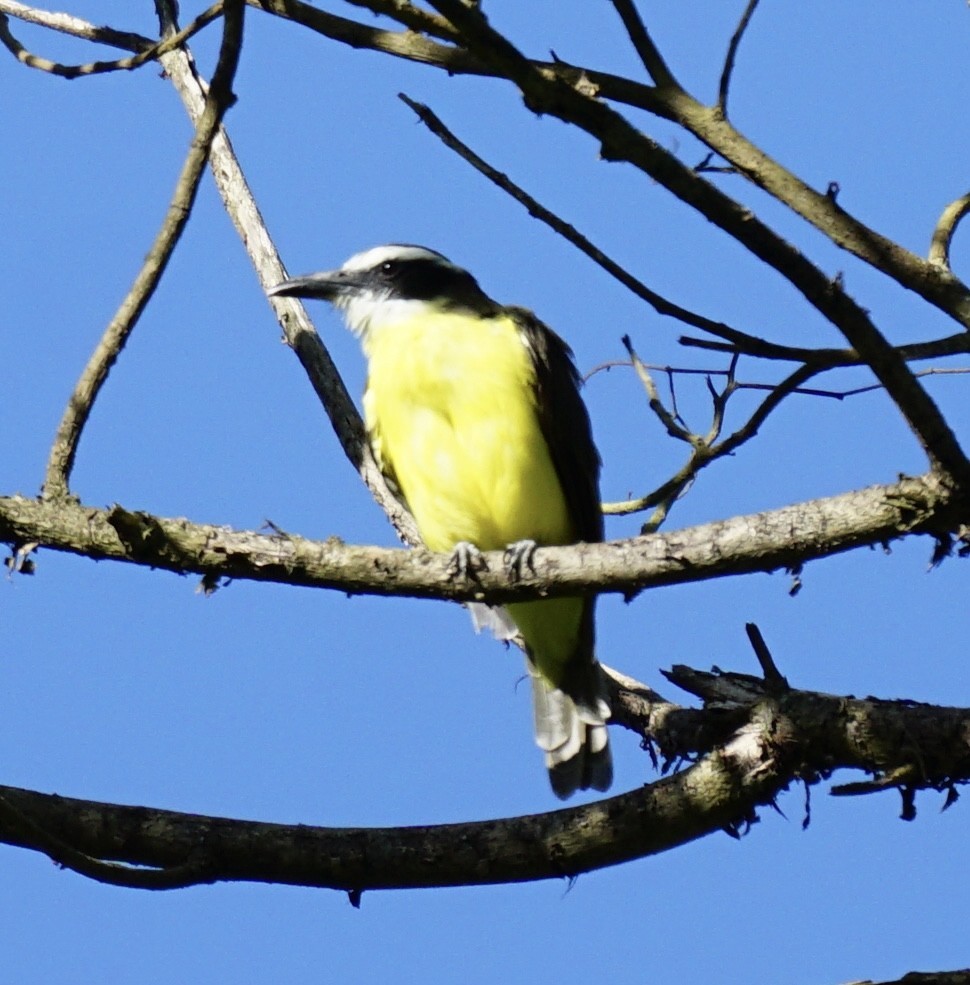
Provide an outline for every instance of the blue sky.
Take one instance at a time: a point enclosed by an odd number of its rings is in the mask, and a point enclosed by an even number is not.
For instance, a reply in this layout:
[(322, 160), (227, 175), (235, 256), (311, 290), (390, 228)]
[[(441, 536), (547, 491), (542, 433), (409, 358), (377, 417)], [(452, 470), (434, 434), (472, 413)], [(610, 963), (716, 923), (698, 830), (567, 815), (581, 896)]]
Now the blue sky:
[[(494, 817), (556, 808), (534, 747), (519, 655), (472, 633), (464, 611), (444, 603), (358, 598), (282, 586), (235, 583), (205, 599), (190, 578), (41, 552), (36, 576), (0, 582), (0, 782), (68, 795), (281, 822), (386, 826)], [(940, 813), (942, 796), (920, 795), (916, 823), (901, 823), (895, 795), (836, 801), (815, 787), (811, 827), (802, 832), (803, 792), (794, 790), (739, 843), (722, 835), (655, 858), (562, 883), (365, 895), (359, 912), (340, 893), (233, 884), (156, 895), (96, 885), (22, 850), (0, 848), (5, 897), (0, 944), (6, 976), (17, 983), (219, 981), (672, 981), (804, 985), (967, 965), (966, 807)], [(658, 317), (439, 145), (395, 95), (427, 101), (459, 135), (663, 294), (705, 314), (788, 343), (833, 345), (836, 336), (789, 288), (712, 227), (627, 166), (601, 163), (592, 140), (525, 112), (511, 88), (353, 51), (251, 11), (229, 130), (270, 229), (292, 273), (333, 266), (358, 249), (389, 241), (424, 242), (470, 268), (493, 297), (531, 307), (573, 345), (581, 370), (622, 357), (625, 333), (649, 362), (723, 369), (718, 358), (678, 347), (679, 325)], [(73, 486), (81, 500), (254, 529), (268, 520), (304, 536), (393, 545), (394, 535), (348, 465), (275, 321), (209, 179), (164, 281), (108, 382), (82, 441)], [(37, 492), (52, 435), (76, 377), (154, 238), (192, 133), (177, 96), (155, 68), (65, 83), (4, 59), (0, 61), (5, 139), (0, 149), (4, 398), (0, 427), (2, 494)], [(735, 125), (818, 188), (838, 180), (843, 206), (920, 254), (944, 205), (966, 191), (967, 6), (899, 3), (762, 4), (741, 50), (730, 103)], [(782, 573), (601, 600), (599, 657), (677, 699), (658, 671), (675, 663), (755, 671), (743, 624), (756, 621), (792, 684), (838, 694), (874, 694), (966, 706), (967, 568), (954, 560), (929, 573), (930, 543), (918, 541), (809, 564), (796, 599)], [(795, 396), (736, 457), (712, 466), (672, 513), (675, 526), (764, 509), (917, 473), (925, 466), (897, 411), (878, 392), (842, 402)], [(654, 488), (683, 458), (654, 419), (631, 372), (597, 374), (585, 390), (604, 464), (603, 497), (613, 501)], [(527, 52), (640, 76), (609, 4), (489, 2), (490, 14)], [(735, 177), (717, 178), (845, 284), (894, 340), (944, 333), (943, 319), (857, 263)], [(711, 0), (641, 5), (670, 64), (699, 97), (713, 98), (724, 47), (744, 4)], [(356, 342), (322, 304), (310, 312), (355, 395), (365, 370)], [(152, 33), (151, 7), (78, 0), (66, 8), (95, 22)], [(634, 738), (615, 729), (618, 792), (656, 778)], [(935, 377), (928, 385), (966, 444), (970, 430), (965, 378)], [(71, 62), (96, 57), (91, 47), (13, 24), (15, 33), (37, 53)], [(649, 134), (693, 165), (704, 153), (669, 124), (643, 118)], [(678, 382), (679, 406), (701, 431), (709, 408), (702, 379)], [(216, 33), (198, 42), (200, 66), (211, 69)], [(639, 519), (610, 520), (609, 537), (632, 535)], [(742, 379), (770, 380), (770, 368), (742, 362)], [(952, 261), (966, 270), (966, 233), (956, 235)], [(738, 424), (755, 397), (738, 396), (731, 420)], [(862, 372), (832, 377), (834, 388), (866, 381)], [(182, 3), (185, 21), (203, 5)]]

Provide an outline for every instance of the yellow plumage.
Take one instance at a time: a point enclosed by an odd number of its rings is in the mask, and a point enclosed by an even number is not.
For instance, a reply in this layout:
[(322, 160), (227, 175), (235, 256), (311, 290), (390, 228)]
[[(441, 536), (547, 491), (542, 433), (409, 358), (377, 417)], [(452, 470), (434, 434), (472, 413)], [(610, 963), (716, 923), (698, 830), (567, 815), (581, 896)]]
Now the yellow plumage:
[[(429, 549), (446, 553), (462, 541), (484, 550), (499, 550), (516, 541), (529, 539), (548, 546), (576, 540), (563, 492), (541, 431), (534, 396), (534, 368), (515, 322), (507, 316), (477, 320), (447, 312), (431, 313), (425, 309), (421, 315), (372, 327), (363, 340), (369, 363), (368, 384), (364, 399), (365, 421), (381, 465), (395, 476)], [(584, 601), (568, 598), (507, 605), (508, 611), (525, 640), (541, 673), (553, 684), (559, 684), (559, 667), (574, 654)]]

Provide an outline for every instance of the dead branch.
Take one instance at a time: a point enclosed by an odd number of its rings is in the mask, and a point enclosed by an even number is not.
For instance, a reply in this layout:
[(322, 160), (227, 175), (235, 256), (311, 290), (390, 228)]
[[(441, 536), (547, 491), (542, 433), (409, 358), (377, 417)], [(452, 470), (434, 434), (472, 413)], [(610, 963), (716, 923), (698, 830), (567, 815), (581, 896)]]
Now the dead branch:
[(141, 48), (138, 54), (131, 57), (109, 61), (99, 61), (75, 65), (66, 65), (32, 54), (15, 38), (10, 30), (7, 15), (0, 10), (0, 40), (19, 61), (29, 67), (68, 79), (72, 79), (118, 71), (131, 71), (159, 58), (163, 54), (175, 49), (222, 15), (224, 4), (223, 0), (218, 1), (197, 17), (186, 27), (156, 43)]

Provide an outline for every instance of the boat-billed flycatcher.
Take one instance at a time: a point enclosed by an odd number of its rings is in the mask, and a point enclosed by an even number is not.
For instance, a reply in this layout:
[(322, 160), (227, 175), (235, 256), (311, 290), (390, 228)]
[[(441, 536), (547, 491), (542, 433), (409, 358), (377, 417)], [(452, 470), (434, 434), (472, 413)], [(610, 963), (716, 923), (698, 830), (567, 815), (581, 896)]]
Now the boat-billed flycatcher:
[[(426, 546), (467, 559), (476, 550), (506, 550), (520, 562), (533, 546), (602, 541), (603, 526), (598, 487), (599, 463), (570, 348), (525, 308), (502, 306), (486, 296), (472, 276), (435, 251), (411, 245), (387, 245), (352, 256), (340, 269), (291, 279), (271, 288), (270, 295), (325, 299), (341, 310), (350, 329), (360, 337), (369, 367), (364, 402), (365, 423), (378, 463), (410, 508)], [(512, 603), (485, 618), (474, 612), (477, 624), (522, 634), (533, 688), (536, 742), (544, 751), (553, 791), (563, 799), (578, 789), (608, 789), (613, 775), (606, 724), (610, 711), (594, 649), (594, 595)]]

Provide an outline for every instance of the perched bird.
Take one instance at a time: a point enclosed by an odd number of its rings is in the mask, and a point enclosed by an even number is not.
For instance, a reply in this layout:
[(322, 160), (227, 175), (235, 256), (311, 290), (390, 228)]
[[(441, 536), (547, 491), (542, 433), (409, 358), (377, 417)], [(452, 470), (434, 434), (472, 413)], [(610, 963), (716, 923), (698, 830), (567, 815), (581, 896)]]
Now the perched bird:
[[(381, 469), (406, 502), (428, 549), (451, 553), (465, 570), (481, 550), (503, 550), (512, 569), (527, 563), (535, 546), (603, 540), (598, 481), (600, 465), (570, 348), (527, 309), (501, 305), (486, 296), (472, 275), (436, 252), (419, 246), (394, 244), (369, 249), (350, 258), (340, 269), (286, 280), (269, 291), (271, 295), (323, 299), (335, 304), (360, 340), (369, 365), (364, 402), (365, 426)], [(472, 606), (477, 625), (489, 625), (501, 638), (522, 635), (532, 682), (536, 741), (544, 752), (553, 791), (562, 799), (579, 789), (607, 790), (613, 777), (606, 723), (610, 713), (600, 667), (594, 656), (594, 595), (510, 603), (502, 610)]]

